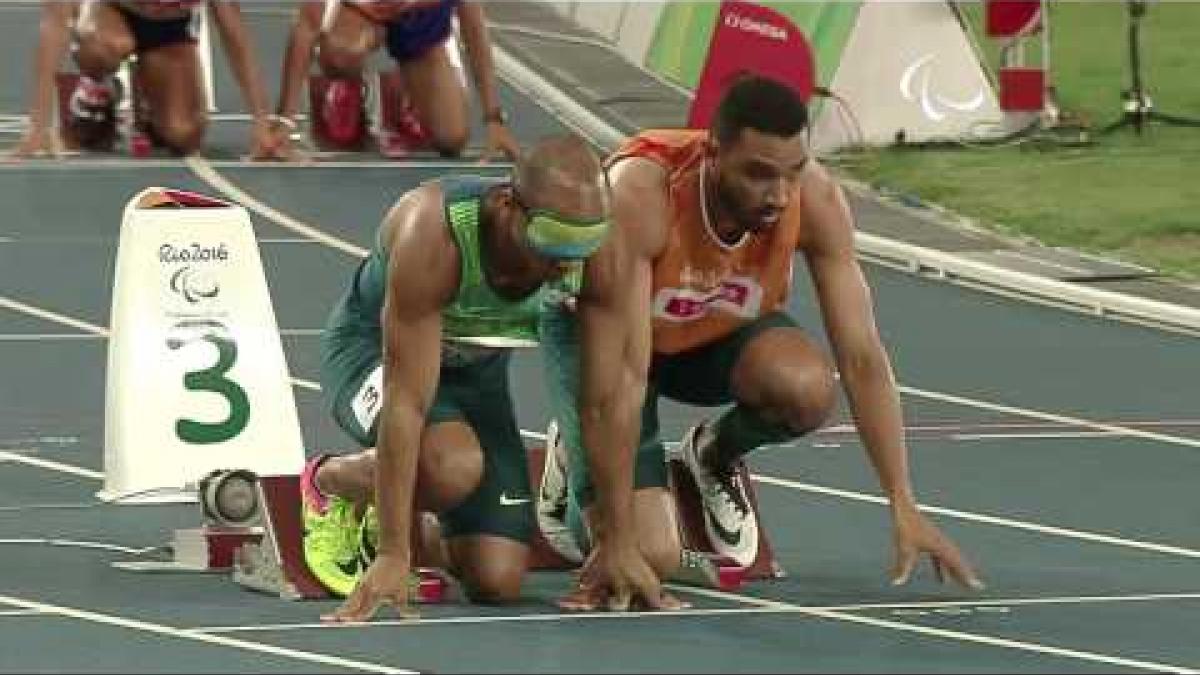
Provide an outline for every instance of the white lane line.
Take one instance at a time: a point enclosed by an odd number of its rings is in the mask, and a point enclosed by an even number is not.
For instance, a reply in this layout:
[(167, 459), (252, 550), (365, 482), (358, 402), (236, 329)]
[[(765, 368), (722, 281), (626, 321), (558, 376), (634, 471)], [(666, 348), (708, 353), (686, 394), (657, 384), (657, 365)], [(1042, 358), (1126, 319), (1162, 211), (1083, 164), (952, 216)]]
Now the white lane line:
[(6, 450), (0, 450), (0, 463), (9, 462), (18, 463), (54, 471), (92, 479), (103, 480), (104, 476), (103, 472), (97, 471), (63, 463), (31, 456), (22, 452), (17, 452)]
[(1075, 426), (1093, 430), (1107, 431), (1149, 440), (1190, 447), (1200, 448), (1200, 439), (1196, 439), (1142, 430), (1120, 425), (1098, 422), (1078, 417), (1040, 411), (922, 389), (909, 386), (898, 386), (899, 391), (918, 397), (980, 409)]
[(28, 609), (19, 609), (15, 610), (0, 610), (0, 617), (10, 617), (33, 616), (44, 614), (44, 612)]
[(263, 203), (221, 175), (204, 159), (194, 155), (184, 159), (185, 163), (195, 175), (228, 198), (287, 229), (294, 231), (328, 246), (361, 258), (367, 256), (368, 250), (346, 241), (330, 235), (277, 210)]
[(313, 381), (295, 377), (291, 377), (291, 381), (294, 386), (312, 391), (320, 392), (321, 390), (319, 383)]
[(158, 548), (153, 546), (137, 548), (103, 542), (63, 539), (29, 538), (12, 538), (10, 539), (0, 539), (0, 545), (41, 545), (58, 547), (77, 548), (108, 551), (132, 555), (142, 555)]
[(0, 602), (15, 607), (38, 611), (83, 621), (119, 627), (158, 635), (244, 650), (305, 662), (366, 672), (395, 674), (406, 673), (417, 673), (417, 671), (357, 660), (215, 635), (194, 632), (189, 630), (101, 613), (27, 600), (0, 594)]
[(949, 439), (957, 441), (1010, 440), (1042, 440), (1065, 439), (1104, 438), (1120, 438), (1129, 436), (1123, 432), (1111, 431), (1078, 431), (1074, 432), (1044, 432), (1022, 433), (987, 433), (965, 434), (950, 434)]
[[(942, 507), (920, 504), (919, 508), (926, 512), (973, 522), (981, 523), (1075, 539), (1191, 558), (1200, 558), (1200, 550), (1135, 540), (1116, 536), (1040, 524)], [(887, 506), (889, 502), (885, 497), (853, 491), (834, 488), (753, 473), (751, 477), (755, 482), (796, 490)]]
[[(0, 342), (50, 341), (55, 340), (98, 340), (107, 338), (108, 334), (92, 333), (85, 334), (73, 333), (6, 333), (0, 335)], [(318, 337), (323, 333), (323, 329), (317, 328), (299, 328), (295, 329), (280, 329), (279, 334), (284, 337)]]
[(350, 627), (365, 628), (388, 627), (413, 627), (445, 625), (544, 622), (567, 622), (585, 620), (607, 620), (638, 619), (662, 617), (687, 617), (746, 614), (779, 613), (773, 609), (739, 607), (679, 610), (621, 612), (575, 612), (555, 614), (537, 614), (490, 616), (463, 616), (432, 618), (385, 620), (346, 624), (319, 622), (276, 624), (210, 626), (194, 628), (190, 630), (208, 634), (216, 634), (250, 632), (285, 632), (307, 630), (335, 630)]
[[(0, 307), (4, 307), (50, 321), (77, 328), (96, 336), (108, 337), (111, 333), (107, 328), (69, 317), (62, 314), (30, 305), (4, 296), (0, 296)], [(319, 390), (319, 385), (311, 381), (291, 377), (292, 384), (302, 388)], [(307, 330), (299, 329), (296, 334), (308, 334)], [(316, 329), (312, 329), (316, 333), (320, 333)]]
[[(833, 611), (902, 610), (929, 610), (961, 608), (968, 611), (979, 608), (1007, 608), (1017, 606), (1066, 605), (1183, 600), (1200, 600), (1200, 593), (1161, 593), (1123, 596), (1074, 596), (1027, 598), (1004, 598), (977, 600), (886, 603), (863, 603), (827, 606), (762, 607), (712, 608), (665, 611), (603, 612), (575, 612), (552, 614), (543, 614), (425, 618), (417, 620), (381, 620), (353, 625), (362, 627), (409, 626), (434, 626), (448, 624), (476, 624), (542, 622), (560, 622), (597, 619), (603, 620), (672, 617), (690, 618), (727, 615), (796, 613), (810, 610)], [(214, 633), (265, 632), (335, 629), (344, 625), (324, 622), (208, 626), (191, 628), (195, 632)]]
[(99, 340), (106, 339), (107, 335), (70, 333), (14, 333), (0, 335), (0, 342), (29, 342), (52, 341), (78, 341)]
[(1160, 672), (1187, 674), (1198, 674), (1199, 670), (1157, 662), (1133, 659), (1087, 651), (1063, 648), (1037, 643), (1001, 638), (966, 632), (905, 623), (897, 621), (836, 611), (806, 607), (720, 591), (668, 584), (673, 589), (707, 597), (738, 602), (763, 607), (769, 607), (840, 622), (852, 623), (927, 636), (1049, 655), (1096, 663)]
[(109, 335), (108, 329), (55, 312), (24, 303), (6, 296), (0, 295), (0, 306), (32, 316), (78, 329), (88, 333), (105, 336)]

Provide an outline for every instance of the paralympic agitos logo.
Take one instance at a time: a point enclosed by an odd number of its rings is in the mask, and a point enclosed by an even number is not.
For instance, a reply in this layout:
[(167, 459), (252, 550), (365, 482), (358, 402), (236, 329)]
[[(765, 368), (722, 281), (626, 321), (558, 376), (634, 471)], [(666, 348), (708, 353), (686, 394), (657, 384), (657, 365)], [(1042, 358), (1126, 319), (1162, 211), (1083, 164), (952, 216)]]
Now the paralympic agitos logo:
[(219, 285), (205, 274), (189, 266), (183, 266), (172, 274), (169, 285), (172, 291), (180, 295), (189, 303), (193, 304), (216, 297), (219, 293)]
[(981, 86), (974, 95), (966, 99), (953, 99), (933, 91), (933, 64), (936, 54), (930, 53), (915, 60), (905, 69), (899, 84), (900, 93), (907, 101), (918, 102), (925, 116), (931, 121), (938, 122), (945, 120), (950, 114), (972, 112), (981, 108), (985, 102), (985, 92)]

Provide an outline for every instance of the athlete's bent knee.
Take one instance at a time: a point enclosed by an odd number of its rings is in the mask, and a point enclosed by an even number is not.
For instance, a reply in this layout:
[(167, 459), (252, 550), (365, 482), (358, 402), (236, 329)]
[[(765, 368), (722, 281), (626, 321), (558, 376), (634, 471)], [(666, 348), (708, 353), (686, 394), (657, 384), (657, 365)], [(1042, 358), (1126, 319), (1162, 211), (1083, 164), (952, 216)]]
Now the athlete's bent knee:
[(797, 378), (797, 384), (788, 395), (788, 399), (784, 407), (786, 411), (783, 417), (789, 429), (797, 435), (805, 435), (823, 426), (832, 415), (836, 407), (835, 383), (830, 369), (814, 367), (808, 369), (803, 375)]
[(203, 143), (206, 127), (205, 121), (194, 117), (184, 117), (167, 121), (159, 126), (157, 130), (164, 144), (174, 152), (180, 155), (188, 155), (199, 151)]
[(515, 566), (497, 566), (485, 565), (471, 570), (463, 581), (467, 596), (470, 601), (479, 604), (500, 604), (516, 602), (520, 597), (524, 570)]

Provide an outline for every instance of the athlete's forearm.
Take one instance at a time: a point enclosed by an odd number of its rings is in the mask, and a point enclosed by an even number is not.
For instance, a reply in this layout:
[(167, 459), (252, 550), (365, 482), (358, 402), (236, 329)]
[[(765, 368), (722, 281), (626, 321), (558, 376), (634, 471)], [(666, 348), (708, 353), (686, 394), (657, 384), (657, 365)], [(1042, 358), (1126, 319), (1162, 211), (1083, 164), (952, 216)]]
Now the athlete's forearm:
[(231, 67), (251, 114), (258, 120), (264, 121), (269, 111), (269, 105), (264, 84), (260, 74), (248, 32), (245, 28), (238, 7), (230, 3), (216, 2), (213, 6), (213, 11)]
[[(587, 304), (581, 312), (583, 387), (581, 405), (581, 423), (583, 440), (595, 488), (594, 523), (598, 540), (632, 541), (635, 536), (633, 500), (635, 467), (651, 348), (651, 327), (635, 302), (646, 282), (647, 272), (638, 269), (625, 278), (629, 288), (616, 289), (610, 306), (589, 311)], [(614, 356), (621, 359), (617, 368), (611, 364)]]
[(591, 391), (585, 386), (580, 414), (582, 438), (588, 465), (593, 480), (594, 496), (592, 525), (596, 541), (610, 542), (633, 539), (635, 531), (633, 520), (634, 462), (640, 418), (641, 406), (634, 403), (644, 400), (645, 378), (641, 378), (640, 386), (627, 365), (613, 387), (597, 390), (593, 387)]
[(315, 46), (320, 37), (320, 27), (313, 24), (305, 7), (299, 7), (294, 24), (290, 32), (282, 66), (280, 90), (276, 110), (277, 114), (290, 118), (294, 116), (299, 108), (299, 99), (304, 79), (310, 68)]
[(909, 473), (907, 451), (904, 436), (902, 411), (891, 368), (886, 355), (881, 348), (876, 353), (864, 358), (848, 359), (838, 365), (859, 433), (882, 487), (894, 507), (911, 504), (914, 499)]
[(461, 4), (458, 14), (467, 59), (482, 111), (487, 114), (501, 107), (495, 79), (495, 69), (490, 38), (482, 8), (478, 3), (468, 1)]
[(29, 114), (29, 125), (31, 130), (45, 129), (51, 127), (51, 118), (54, 107), (54, 81), (55, 73), (69, 45), (70, 39), (69, 29), (72, 18), (73, 3), (44, 0), (39, 25), (39, 43), (36, 51)]
[[(389, 404), (382, 415), (379, 424), (375, 494), (380, 527), (378, 548), (379, 554), (390, 553), (407, 556), (410, 552), (412, 517), (415, 499), (417, 464), (424, 415), (413, 406)], [(388, 395), (397, 392), (386, 392), (383, 399), (388, 401)]]

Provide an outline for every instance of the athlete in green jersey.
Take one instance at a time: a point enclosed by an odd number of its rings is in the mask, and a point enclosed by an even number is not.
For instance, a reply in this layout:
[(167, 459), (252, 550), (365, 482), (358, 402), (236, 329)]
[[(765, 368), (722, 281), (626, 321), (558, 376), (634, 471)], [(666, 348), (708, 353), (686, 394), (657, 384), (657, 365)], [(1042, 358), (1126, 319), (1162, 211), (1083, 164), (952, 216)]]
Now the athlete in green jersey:
[[(447, 566), (475, 602), (502, 602), (519, 597), (535, 518), (523, 446), (509, 393), (507, 367), (512, 346), (536, 341), (539, 308), (577, 286), (580, 262), (603, 244), (608, 226), (609, 191), (600, 159), (582, 138), (558, 135), (540, 142), (516, 165), (511, 178), (448, 177), (423, 184), (402, 196), (386, 216), (369, 257), (363, 261), (333, 313), (322, 342), (322, 379), (337, 423), (368, 450), (358, 454), (313, 458), (303, 476), (306, 529), (306, 557), (312, 569), (333, 591), (350, 596), (327, 620), (365, 621), (384, 603), (404, 607), (409, 603), (414, 515), (419, 511), (437, 512), (446, 543)], [(372, 503), (378, 515), (377, 554), (363, 573), (352, 527)]]

